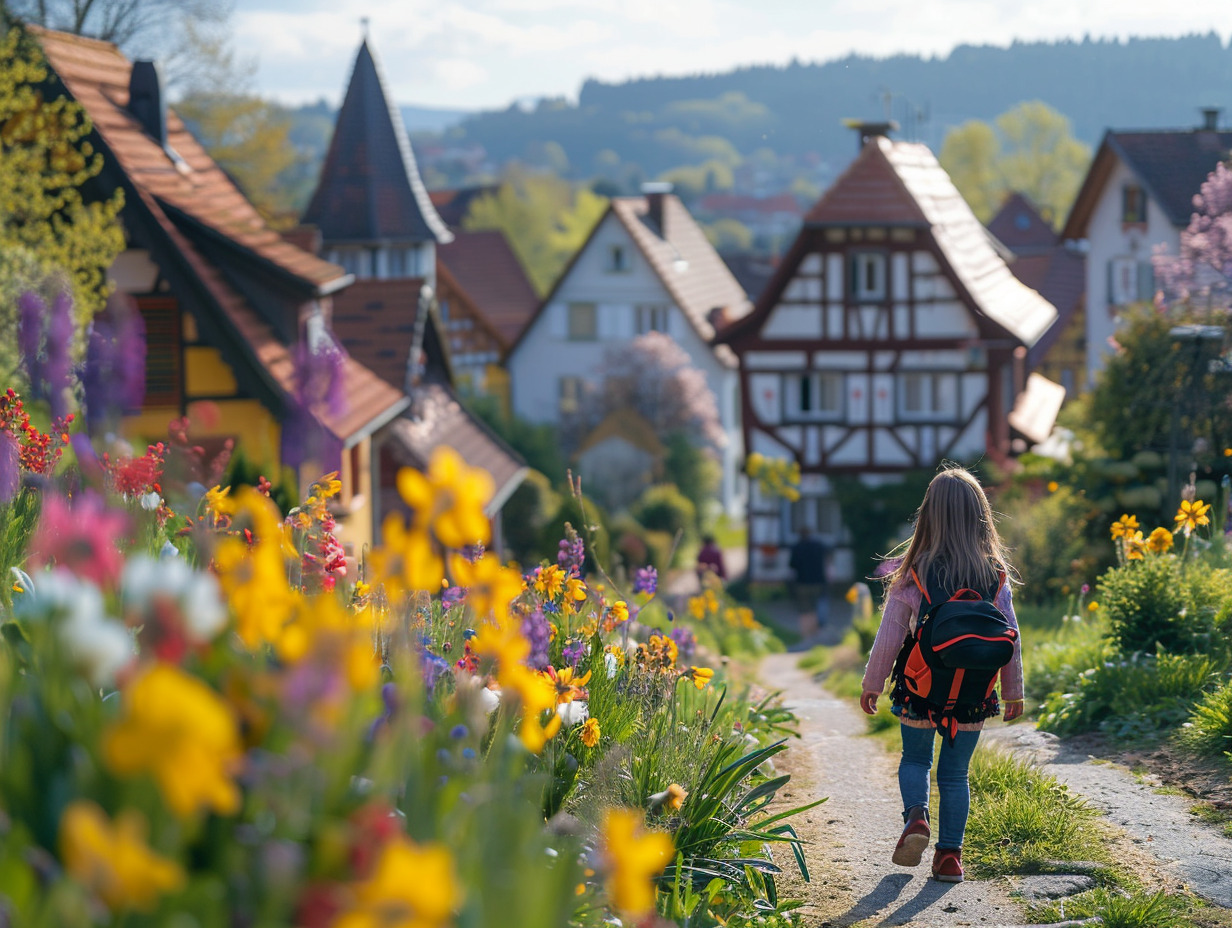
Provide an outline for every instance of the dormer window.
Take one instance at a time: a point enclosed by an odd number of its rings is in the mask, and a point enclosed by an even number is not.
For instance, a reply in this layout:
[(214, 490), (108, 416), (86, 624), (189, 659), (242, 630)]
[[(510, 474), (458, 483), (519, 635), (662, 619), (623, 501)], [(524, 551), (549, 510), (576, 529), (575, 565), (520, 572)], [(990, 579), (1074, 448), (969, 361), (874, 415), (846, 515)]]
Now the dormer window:
[(851, 259), (852, 293), (857, 302), (866, 302), (884, 300), (886, 295), (886, 257), (883, 253), (870, 252), (857, 254)]
[(1145, 192), (1142, 187), (1135, 185), (1124, 185), (1122, 192), (1122, 224), (1128, 225), (1133, 224), (1145, 225), (1147, 221), (1147, 204)]
[(612, 245), (608, 248), (606, 271), (609, 273), (627, 273), (630, 269), (629, 257), (625, 245)]

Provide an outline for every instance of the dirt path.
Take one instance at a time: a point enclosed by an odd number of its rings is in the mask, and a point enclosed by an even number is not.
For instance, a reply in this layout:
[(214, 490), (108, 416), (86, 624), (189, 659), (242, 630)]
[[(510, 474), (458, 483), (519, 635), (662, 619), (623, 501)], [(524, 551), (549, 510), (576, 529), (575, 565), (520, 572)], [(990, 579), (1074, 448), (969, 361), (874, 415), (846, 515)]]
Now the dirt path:
[(1150, 778), (1140, 778), (1114, 763), (1095, 763), (1088, 754), (1030, 726), (1013, 726), (986, 730), (986, 741), (999, 743), (1040, 763), (1046, 772), (1053, 775), (1106, 814), (1110, 821), (1124, 829), (1134, 842), (1160, 862), (1162, 874), (1181, 880), (1196, 894), (1222, 907), (1232, 908), (1232, 841), (1210, 826), (1203, 824), (1189, 812), (1191, 802), (1184, 797), (1157, 792), (1158, 784)]
[(1001, 881), (942, 884), (929, 879), (930, 853), (918, 868), (909, 870), (893, 865), (890, 860), (901, 826), (901, 804), (896, 777), (897, 763), (877, 742), (861, 736), (867, 728), (858, 709), (824, 691), (808, 674), (797, 667), (798, 654), (782, 654), (769, 656), (762, 664), (761, 677), (766, 685), (783, 692), (785, 704), (799, 715), (802, 740), (785, 753), (782, 766), (794, 775), (786, 801), (798, 805), (824, 795), (829, 800), (807, 814), (796, 827), (811, 846), (806, 851), (814, 882), (785, 886), (782, 891), (808, 900), (803, 923), (813, 928), (848, 926), (989, 926), (1022, 924), (1022, 910), (1007, 897), (1008, 885)]

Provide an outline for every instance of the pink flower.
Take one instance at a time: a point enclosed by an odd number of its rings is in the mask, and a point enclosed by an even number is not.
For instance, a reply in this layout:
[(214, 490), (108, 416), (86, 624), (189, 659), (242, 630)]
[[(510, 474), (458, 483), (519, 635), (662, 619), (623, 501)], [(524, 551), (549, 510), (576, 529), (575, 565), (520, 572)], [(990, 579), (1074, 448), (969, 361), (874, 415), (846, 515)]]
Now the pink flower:
[(112, 587), (119, 578), (125, 561), (115, 542), (127, 531), (128, 521), (124, 513), (107, 509), (103, 499), (93, 492), (87, 491), (76, 498), (71, 505), (66, 498), (56, 495), (45, 496), (39, 522), (31, 542), (30, 560), (35, 566), (54, 565), (61, 567), (104, 588)]

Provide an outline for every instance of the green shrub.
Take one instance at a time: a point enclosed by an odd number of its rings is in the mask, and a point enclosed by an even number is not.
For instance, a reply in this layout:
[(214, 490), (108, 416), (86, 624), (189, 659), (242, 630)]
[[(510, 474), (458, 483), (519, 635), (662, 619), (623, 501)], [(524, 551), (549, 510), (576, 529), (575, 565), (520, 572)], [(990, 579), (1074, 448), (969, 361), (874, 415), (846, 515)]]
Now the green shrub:
[(672, 484), (662, 484), (649, 487), (644, 491), (631, 509), (632, 515), (645, 529), (666, 533), (674, 537), (679, 533), (687, 543), (695, 540), (697, 532), (697, 514), (693, 503)]
[(527, 473), (523, 482), (508, 499), (502, 511), (502, 528), (505, 542), (515, 560), (524, 563), (530, 563), (550, 553), (541, 547), (543, 530), (561, 508), (561, 497), (553, 488), (547, 476), (532, 469)]
[(667, 481), (675, 485), (684, 496), (694, 505), (695, 511), (699, 517), (708, 517), (707, 506), (716, 502), (722, 476), (722, 468), (713, 452), (697, 445), (684, 433), (677, 432), (667, 437), (666, 445), (667, 451), (664, 461), (664, 471)]
[[(1137, 652), (1155, 653), (1157, 649), (1172, 652), (1188, 652), (1193, 650), (1198, 637), (1196, 633), (1199, 617), (1188, 615), (1181, 563), (1176, 556), (1163, 555), (1127, 562), (1106, 572), (1099, 581), (1099, 599), (1108, 619), (1111, 633), (1119, 651), (1126, 654)], [(1209, 624), (1203, 631), (1209, 632)]]
[(1156, 736), (1159, 731), (1178, 725), (1188, 718), (1193, 705), (1221, 668), (1215, 660), (1206, 655), (1138, 654), (1087, 669), (1079, 677), (1076, 687), (1072, 691), (1052, 693), (1041, 711), (1040, 727), (1061, 734), (1100, 730), (1119, 740), (1132, 740)]
[(1198, 753), (1218, 756), (1232, 750), (1232, 679), (1226, 679), (1220, 687), (1211, 691), (1195, 705), (1189, 719), (1189, 725), (1182, 733), (1182, 743)]
[(1016, 597), (1030, 603), (1058, 601), (1080, 586), (1092, 565), (1086, 553), (1086, 533), (1094, 511), (1087, 500), (1067, 486), (1061, 486), (1054, 492), (1041, 495), (1026, 491), (1003, 495), (997, 499), (997, 505), (1004, 513), (998, 524), (1019, 573), (1030, 581), (1014, 592)]

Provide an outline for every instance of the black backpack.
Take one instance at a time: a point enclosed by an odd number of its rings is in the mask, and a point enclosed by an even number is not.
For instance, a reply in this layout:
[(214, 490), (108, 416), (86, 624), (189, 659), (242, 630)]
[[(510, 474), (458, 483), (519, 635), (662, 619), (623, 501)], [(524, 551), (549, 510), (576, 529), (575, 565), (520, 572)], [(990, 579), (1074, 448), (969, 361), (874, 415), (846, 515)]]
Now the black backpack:
[(994, 690), (1001, 669), (1012, 660), (1018, 632), (993, 603), (1007, 579), (1004, 573), (999, 574), (997, 591), (990, 601), (971, 589), (961, 589), (945, 600), (935, 587), (931, 595), (912, 570), (910, 575), (922, 594), (921, 614), (914, 632), (908, 635), (894, 665), (894, 701), (908, 706), (917, 715), (926, 718), (953, 741), (959, 723), (976, 722), (995, 714), (997, 706)]

